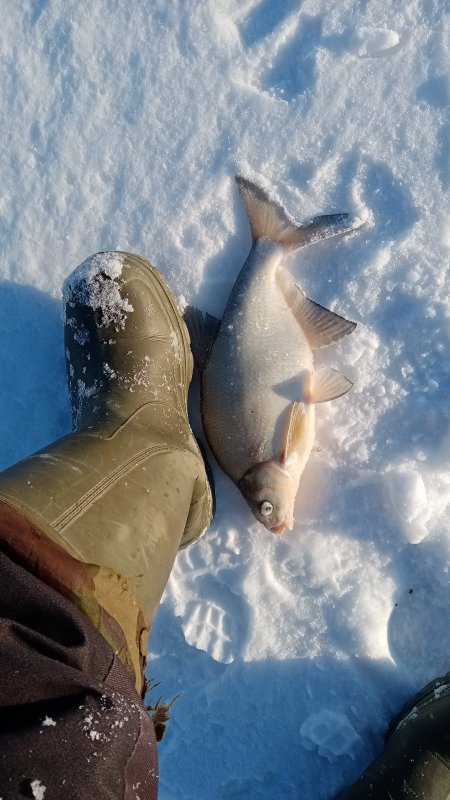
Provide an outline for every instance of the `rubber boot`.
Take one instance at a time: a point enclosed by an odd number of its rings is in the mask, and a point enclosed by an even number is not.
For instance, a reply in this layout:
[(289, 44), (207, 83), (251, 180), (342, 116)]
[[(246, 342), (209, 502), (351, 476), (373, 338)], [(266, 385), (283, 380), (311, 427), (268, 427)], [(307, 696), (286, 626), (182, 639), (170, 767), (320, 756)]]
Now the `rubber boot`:
[(407, 704), (391, 724), (382, 753), (369, 766), (355, 783), (340, 795), (337, 800), (449, 800), (450, 796), (450, 672), (442, 678), (436, 679), (429, 684)]
[(148, 633), (178, 549), (200, 537), (212, 519), (212, 496), (202, 456), (187, 420), (187, 394), (193, 367), (188, 334), (174, 298), (160, 273), (139, 256), (110, 251), (92, 256), (70, 275), (64, 287), (66, 359), (75, 431), (0, 474), (0, 533), (7, 545), (39, 575), (72, 599), (86, 613), (134, 675), (137, 691), (142, 691)]

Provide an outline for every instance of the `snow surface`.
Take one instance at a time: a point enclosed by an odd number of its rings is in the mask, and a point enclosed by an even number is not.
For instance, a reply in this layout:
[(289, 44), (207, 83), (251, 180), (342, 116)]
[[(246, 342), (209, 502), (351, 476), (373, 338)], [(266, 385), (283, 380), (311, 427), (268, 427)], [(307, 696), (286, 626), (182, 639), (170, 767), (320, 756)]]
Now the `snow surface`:
[[(294, 532), (277, 539), (255, 523), (235, 487), (216, 469), (218, 514), (203, 540), (178, 556), (152, 635), (150, 673), (168, 699), (181, 692), (160, 751), (161, 800), (295, 800), (327, 800), (358, 774), (379, 749), (389, 719), (415, 689), (450, 667), (449, 585), (450, 425), (450, 305), (448, 269), (450, 254), (450, 52), (447, 0), (370, 0), (283, 0), (93, 0), (87, 7), (72, 0), (29, 0), (8, 5), (1, 29), (0, 334), (1, 467), (8, 465), (70, 430), (61, 318), (61, 286), (71, 270), (98, 250), (135, 250), (161, 268), (178, 296), (218, 316), (250, 247), (249, 230), (233, 179), (236, 172), (260, 179), (299, 220), (320, 213), (347, 211), (369, 219), (364, 228), (345, 240), (323, 242), (292, 256), (289, 269), (311, 298), (359, 323), (356, 332), (339, 346), (320, 353), (316, 362), (340, 369), (356, 384), (349, 395), (318, 408), (317, 446), (302, 477)], [(320, 752), (334, 714), (343, 723), (342, 747), (335, 742)]]

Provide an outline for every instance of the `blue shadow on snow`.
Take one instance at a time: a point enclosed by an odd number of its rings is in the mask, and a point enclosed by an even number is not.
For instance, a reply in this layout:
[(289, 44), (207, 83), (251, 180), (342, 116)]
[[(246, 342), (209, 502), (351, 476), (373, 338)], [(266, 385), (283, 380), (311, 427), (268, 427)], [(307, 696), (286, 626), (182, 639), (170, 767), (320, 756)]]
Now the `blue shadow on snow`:
[(65, 364), (61, 302), (32, 287), (3, 281), (0, 284), (0, 372), (2, 376), (0, 391), (1, 424), (0, 429), (0, 469), (3, 469), (70, 431), (71, 427), (70, 407), (66, 386)]

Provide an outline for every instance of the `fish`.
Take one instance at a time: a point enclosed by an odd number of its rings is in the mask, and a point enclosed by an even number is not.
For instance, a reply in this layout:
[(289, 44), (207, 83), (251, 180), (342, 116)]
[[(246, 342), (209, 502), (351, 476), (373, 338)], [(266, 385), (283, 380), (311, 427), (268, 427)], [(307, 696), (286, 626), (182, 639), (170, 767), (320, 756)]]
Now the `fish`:
[(201, 372), (201, 417), (206, 438), (217, 463), (238, 487), (256, 519), (271, 532), (279, 534), (294, 527), (294, 507), (301, 476), (313, 448), (315, 425), (315, 405), (345, 395), (354, 384), (347, 378), (330, 367), (314, 368), (314, 351), (338, 341), (354, 331), (357, 324), (325, 308), (307, 297), (284, 266), (290, 252), (325, 238), (350, 232), (361, 224), (361, 220), (346, 213), (319, 216), (299, 225), (259, 186), (242, 176), (236, 176), (237, 186), (249, 220), (252, 236), (251, 249), (232, 289), (221, 321), (190, 306), (185, 311), (195, 361)]

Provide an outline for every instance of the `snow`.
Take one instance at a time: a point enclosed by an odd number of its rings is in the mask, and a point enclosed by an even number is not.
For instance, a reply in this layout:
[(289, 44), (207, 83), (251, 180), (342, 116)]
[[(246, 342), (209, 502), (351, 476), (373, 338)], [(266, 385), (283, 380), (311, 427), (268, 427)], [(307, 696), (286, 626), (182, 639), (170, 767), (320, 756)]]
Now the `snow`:
[(47, 727), (51, 727), (56, 726), (56, 722), (50, 717), (46, 716), (43, 721), (42, 724), (42, 726)]
[(352, 756), (353, 748), (360, 738), (345, 715), (339, 714), (324, 708), (304, 721), (300, 729), (301, 742), (307, 750), (317, 750), (320, 756), (327, 758), (329, 762), (335, 762), (339, 756), (348, 755)]
[[(219, 317), (250, 246), (249, 229), (234, 181), (236, 172), (257, 180), (275, 195), (294, 219), (344, 211), (367, 220), (351, 237), (317, 243), (289, 258), (289, 269), (311, 299), (359, 323), (355, 332), (340, 344), (316, 355), (317, 366), (333, 366), (355, 383), (349, 395), (317, 408), (316, 447), (301, 478), (293, 532), (277, 538), (256, 524), (235, 486), (215, 467), (218, 514), (203, 540), (179, 554), (152, 633), (149, 673), (167, 700), (181, 692), (160, 750), (161, 800), (329, 799), (356, 777), (378, 751), (389, 720), (408, 697), (450, 667), (449, 599), (450, 416), (449, 395), (450, 122), (449, 17), (446, 0), (401, 0), (393, 6), (377, 0), (343, 0), (337, 5), (314, 0), (204, 0), (197, 2), (92, 0), (88, 12), (72, 0), (11, 4), (1, 30), (1, 130), (0, 263), (1, 467), (7, 466), (70, 430), (61, 317), (61, 288), (70, 271), (99, 251), (134, 251), (148, 258), (163, 271), (178, 298)], [(326, 738), (340, 720), (341, 741)]]
[(429, 508), (425, 485), (420, 471), (407, 465), (392, 466), (386, 473), (385, 479), (389, 501), (391, 505), (393, 514), (397, 516), (398, 522), (410, 544), (419, 544), (428, 534), (426, 524), (429, 514)]
[(66, 316), (67, 324), (78, 328), (74, 338), (82, 345), (88, 341), (89, 333), (83, 326), (77, 326), (76, 320), (70, 316), (70, 310), (74, 303), (80, 303), (100, 312), (103, 325), (113, 325), (118, 329), (123, 328), (128, 314), (133, 311), (133, 307), (128, 300), (121, 297), (117, 281), (112, 280), (121, 276), (123, 264), (123, 256), (117, 253), (106, 252), (97, 254), (87, 259), (69, 275), (64, 284), (63, 291), (63, 299), (67, 309)]
[(36, 779), (31, 782), (30, 786), (32, 793), (33, 798), (36, 800), (44, 800), (44, 796), (46, 791), (46, 787), (42, 784), (40, 780)]

